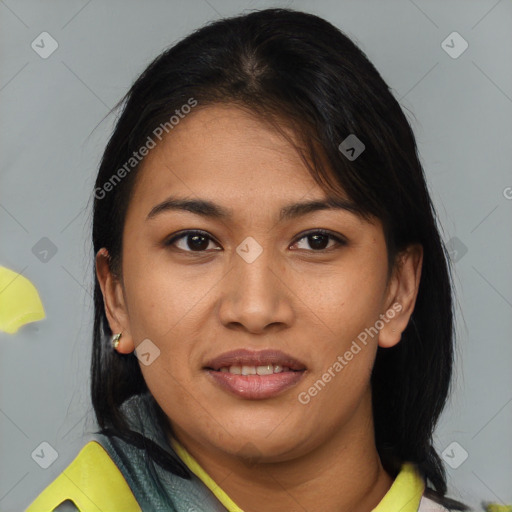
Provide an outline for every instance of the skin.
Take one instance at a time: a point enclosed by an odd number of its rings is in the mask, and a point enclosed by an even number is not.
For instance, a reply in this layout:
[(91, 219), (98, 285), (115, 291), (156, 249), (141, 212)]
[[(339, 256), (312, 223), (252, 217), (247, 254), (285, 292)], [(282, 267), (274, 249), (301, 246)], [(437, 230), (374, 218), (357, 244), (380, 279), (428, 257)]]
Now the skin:
[[(279, 134), (256, 117), (232, 105), (215, 105), (193, 111), (144, 159), (124, 226), (122, 277), (116, 277), (109, 268), (106, 249), (97, 252), (96, 267), (112, 332), (123, 332), (117, 351), (128, 355), (147, 337), (160, 349), (160, 355), (149, 366), (139, 364), (148, 387), (171, 422), (176, 437), (228, 495), (245, 511), (323, 511), (370, 512), (382, 499), (394, 480), (383, 468), (375, 446), (371, 401), (370, 376), (378, 346), (391, 347), (398, 343), (413, 311), (421, 275), (422, 247), (412, 246), (399, 257), (389, 279), (384, 235), (380, 221), (367, 222), (352, 213), (337, 209), (314, 212), (278, 223), (278, 212), (286, 204), (327, 197), (310, 175), (294, 148)], [(203, 367), (209, 359), (236, 348), (280, 349), (303, 361), (308, 368), (300, 384), (269, 400), (246, 400), (227, 393), (211, 382)], [(298, 394), (309, 389), (350, 347), (354, 339), (397, 302), (402, 308), (322, 390), (306, 404), (299, 403)], [(184, 211), (168, 211), (146, 221), (149, 210), (172, 194), (184, 198), (209, 200), (232, 210), (232, 219), (217, 220)], [(202, 252), (192, 251), (185, 237), (166, 247), (170, 235), (186, 229), (199, 229), (210, 233)], [(328, 237), (320, 251), (302, 232), (323, 228), (346, 239), (345, 246)], [(247, 236), (253, 237), (264, 251), (250, 264), (235, 251)]]

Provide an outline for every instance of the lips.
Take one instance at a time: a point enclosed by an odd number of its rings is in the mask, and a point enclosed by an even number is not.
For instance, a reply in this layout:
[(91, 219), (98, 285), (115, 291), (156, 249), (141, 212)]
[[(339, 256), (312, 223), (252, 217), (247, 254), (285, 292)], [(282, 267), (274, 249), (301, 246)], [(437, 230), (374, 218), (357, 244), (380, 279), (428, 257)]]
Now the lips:
[(290, 355), (278, 350), (270, 350), (252, 351), (245, 348), (225, 353), (207, 362), (203, 368), (210, 381), (233, 396), (247, 400), (263, 400), (276, 397), (298, 384), (304, 377), (307, 372), (305, 364)]
[(209, 361), (205, 364), (204, 369), (209, 370), (218, 371), (222, 368), (234, 366), (253, 366), (278, 365), (282, 367), (287, 367), (293, 371), (301, 371), (306, 370), (306, 366), (300, 361), (290, 355), (278, 350), (269, 350), (253, 351), (245, 349), (236, 350), (224, 353)]

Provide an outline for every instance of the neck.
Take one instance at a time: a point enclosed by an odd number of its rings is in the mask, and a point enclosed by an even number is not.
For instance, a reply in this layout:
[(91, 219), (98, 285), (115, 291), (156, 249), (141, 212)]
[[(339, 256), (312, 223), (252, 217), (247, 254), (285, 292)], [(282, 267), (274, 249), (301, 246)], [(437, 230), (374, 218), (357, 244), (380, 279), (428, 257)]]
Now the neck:
[(183, 431), (175, 428), (175, 436), (209, 475), (244, 512), (255, 512), (263, 510), (270, 512), (292, 511), (325, 512), (325, 510), (340, 512), (369, 512), (377, 506), (391, 486), (393, 479), (383, 468), (375, 446), (370, 393), (364, 398), (349, 424), (345, 425), (315, 449), (296, 458), (282, 462), (249, 464), (237, 457), (207, 445), (199, 445)]

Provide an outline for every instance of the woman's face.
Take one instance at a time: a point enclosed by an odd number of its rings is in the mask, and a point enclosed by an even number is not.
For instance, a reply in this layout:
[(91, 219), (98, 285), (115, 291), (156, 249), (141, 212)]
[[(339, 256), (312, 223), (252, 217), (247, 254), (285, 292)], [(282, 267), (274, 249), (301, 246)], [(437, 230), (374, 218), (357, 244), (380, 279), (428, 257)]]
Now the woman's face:
[[(221, 105), (203, 108), (185, 117), (145, 159), (130, 203), (123, 232), (122, 283), (111, 281), (115, 293), (109, 297), (105, 279), (101, 279), (112, 331), (123, 332), (119, 352), (128, 353), (139, 345), (140, 368), (150, 390), (170, 420), (179, 439), (227, 454), (257, 456), (269, 462), (290, 459), (313, 449), (335, 432), (362, 427), (371, 421), (370, 376), (378, 344), (388, 347), (398, 342), (410, 314), (409, 299), (397, 306), (396, 299), (403, 291), (414, 303), (416, 267), (402, 279), (392, 276), (388, 282), (387, 252), (382, 227), (378, 221), (372, 224), (343, 208), (289, 208), (306, 202), (326, 200), (325, 192), (316, 184), (293, 147), (263, 122), (234, 106)], [(180, 208), (154, 208), (171, 199), (209, 202), (227, 215), (220, 218), (210, 206), (194, 212)], [(243, 365), (236, 358), (218, 363), (231, 369), (217, 372), (213, 360), (229, 352), (246, 349), (253, 356)], [(281, 371), (286, 364), (280, 354), (257, 356), (263, 350), (280, 351), (297, 360), (296, 371)], [(243, 372), (273, 373), (269, 375), (236, 375), (236, 366), (247, 366)], [(184, 236), (167, 245), (177, 232)], [(201, 230), (202, 234), (187, 234), (188, 230)], [(98, 275), (106, 275), (99, 261)], [(317, 232), (326, 229), (330, 236)]]

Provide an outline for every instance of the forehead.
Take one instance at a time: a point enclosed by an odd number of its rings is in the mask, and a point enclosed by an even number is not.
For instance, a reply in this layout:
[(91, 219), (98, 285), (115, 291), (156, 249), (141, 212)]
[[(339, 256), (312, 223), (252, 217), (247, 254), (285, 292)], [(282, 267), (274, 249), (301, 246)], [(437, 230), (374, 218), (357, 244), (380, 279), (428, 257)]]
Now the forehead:
[(154, 203), (171, 194), (214, 197), (220, 202), (224, 200), (232, 203), (235, 196), (243, 202), (257, 199), (258, 197), (295, 198), (307, 195), (317, 198), (325, 198), (325, 193), (313, 179), (295, 146), (296, 138), (288, 128), (281, 126), (291, 140), (286, 138), (268, 123), (244, 110), (232, 105), (213, 105), (196, 110), (181, 120), (157, 146), (149, 152), (139, 169), (135, 187), (137, 202)]

